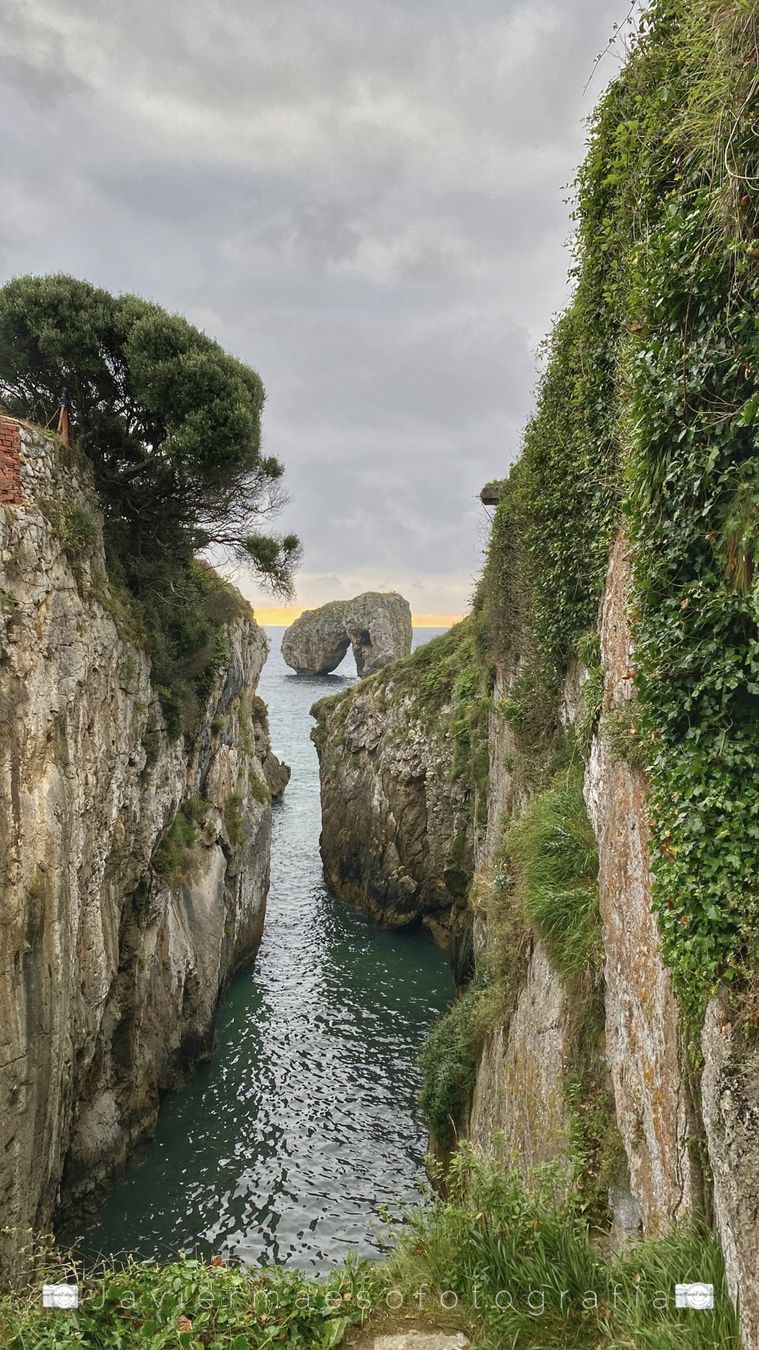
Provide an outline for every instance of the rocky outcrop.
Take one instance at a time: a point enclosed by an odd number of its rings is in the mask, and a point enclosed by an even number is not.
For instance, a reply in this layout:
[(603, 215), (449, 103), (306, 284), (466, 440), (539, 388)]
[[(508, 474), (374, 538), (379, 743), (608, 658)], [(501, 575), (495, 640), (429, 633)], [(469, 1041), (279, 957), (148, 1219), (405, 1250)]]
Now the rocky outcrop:
[(396, 685), (389, 672), (380, 682), (373, 680), (315, 704), (311, 711), (318, 724), (311, 733), (319, 755), (322, 809), (321, 851), (327, 882), (337, 895), (358, 906), (382, 924), (399, 928), (421, 921), (442, 944), (454, 939), (454, 966), (466, 958), (457, 921), (464, 911), (473, 851), (473, 805), (470, 787), (454, 772), (454, 748), (449, 735), (432, 737), (411, 696)]
[(394, 661), (410, 654), (412, 642), (412, 621), (410, 607), (407, 601), (397, 593), (383, 593), (367, 592), (348, 602), (345, 618), (346, 628), (360, 677), (371, 675), (389, 665)]
[(334, 601), (315, 610), (305, 610), (284, 633), (281, 648), (283, 658), (288, 666), (299, 674), (323, 675), (331, 672), (339, 665), (347, 653), (350, 643), (345, 624), (346, 601)]
[[(652, 912), (645, 774), (613, 748), (609, 730), (615, 713), (633, 697), (631, 639), (626, 610), (629, 575), (626, 553), (620, 538), (611, 555), (599, 620), (603, 674), (602, 712), (591, 745), (585, 775), (585, 796), (598, 847), (600, 905), (604, 954), (604, 1023), (599, 1070), (609, 1076), (615, 1125), (625, 1149), (628, 1177), (620, 1175), (613, 1199), (627, 1229), (639, 1226), (646, 1235), (665, 1233), (684, 1215), (703, 1206), (702, 1179), (694, 1146), (699, 1126), (681, 1050), (682, 1033), (669, 975), (662, 962), (657, 924)], [(562, 982), (539, 943), (532, 942), (521, 976), (521, 985), (508, 1021), (487, 1037), (480, 1059), (467, 1132), (481, 1151), (506, 1151), (522, 1172), (568, 1149), (570, 1122), (565, 1081), (575, 1033)], [(514, 746), (507, 722), (490, 714), (490, 793), (487, 831), (478, 865), (486, 871), (502, 837), (504, 815), (519, 814), (525, 803), (516, 798), (508, 767)], [(583, 706), (582, 689), (587, 672), (574, 666), (568, 673), (559, 701), (562, 723), (575, 726)], [(489, 940), (487, 916), (475, 916), (475, 944), (478, 955), (486, 956)], [(496, 703), (508, 693), (515, 671), (499, 669), (496, 675)]]
[(96, 509), (85, 466), (69, 458), (54, 439), (20, 429), (20, 501), (0, 507), (0, 881), (4, 919), (0, 934), (5, 979), (0, 993), (0, 1190), (4, 1219), (2, 1255), (5, 1272), (19, 1275), (18, 1230), (47, 1231), (61, 1200), (70, 1206), (111, 1181), (136, 1143), (155, 1128), (160, 1091), (176, 1087), (208, 1052), (220, 994), (235, 969), (254, 956), (261, 935), (269, 876), (271, 790), (280, 791), (285, 774), (270, 750), (264, 708), (254, 691), (267, 652), (265, 637), (252, 618), (239, 617), (228, 626), (228, 658), (213, 680), (192, 738), (170, 739), (151, 678), (149, 656), (124, 633), (123, 613), (106, 577)]
[(351, 645), (359, 677), (370, 675), (411, 652), (412, 636), (411, 612), (407, 601), (395, 593), (367, 592), (348, 601), (337, 601), (303, 613), (288, 629), (282, 638), (282, 654), (285, 662), (300, 674), (324, 675), (338, 667)]

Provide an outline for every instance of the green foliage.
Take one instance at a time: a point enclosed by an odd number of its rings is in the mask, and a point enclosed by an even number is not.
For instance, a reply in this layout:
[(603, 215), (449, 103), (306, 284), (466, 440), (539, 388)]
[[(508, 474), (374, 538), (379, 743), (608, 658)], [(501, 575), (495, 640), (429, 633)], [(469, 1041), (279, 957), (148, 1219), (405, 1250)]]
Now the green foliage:
[(420, 1105), (424, 1121), (437, 1142), (444, 1148), (451, 1147), (462, 1124), (474, 1085), (481, 1039), (474, 1013), (485, 991), (482, 977), (478, 976), (465, 992), (437, 1022), (421, 1053), (422, 1085), (420, 1095)]
[(612, 1187), (627, 1184), (628, 1166), (624, 1146), (617, 1126), (613, 1094), (606, 1080), (607, 1072), (597, 1037), (592, 1053), (578, 1069), (572, 1066), (566, 1074), (564, 1092), (569, 1114), (569, 1154), (573, 1164), (572, 1182), (577, 1198), (578, 1206), (591, 1222), (606, 1228), (611, 1220), (609, 1201)]
[(753, 242), (759, 233), (759, 146), (748, 109), (759, 94), (755, 57), (759, 19), (753, 6), (702, 0), (692, 6), (660, 7), (642, 60), (666, 65), (670, 124), (666, 152), (657, 162), (665, 189), (649, 213), (645, 245), (633, 253), (638, 335), (632, 355), (629, 499), (636, 589), (636, 655), (642, 736), (647, 747), (653, 841), (654, 901), (660, 917), (665, 957), (672, 966), (681, 1003), (696, 1022), (710, 993), (742, 968), (753, 981), (759, 931), (759, 877), (756, 864), (759, 829), (759, 632), (752, 592), (759, 355), (759, 273)]
[(212, 1350), (259, 1350), (276, 1345), (284, 1350), (328, 1350), (342, 1343), (347, 1329), (360, 1323), (376, 1297), (372, 1273), (363, 1265), (347, 1265), (319, 1283), (294, 1270), (254, 1270), (209, 1264), (185, 1256), (164, 1265), (130, 1259), (105, 1265), (85, 1274), (80, 1286), (80, 1306), (76, 1312), (52, 1313), (40, 1308), (39, 1287), (43, 1281), (62, 1282), (71, 1277), (72, 1264), (47, 1253), (37, 1284), (27, 1297), (8, 1294), (0, 1300), (0, 1338), (6, 1350), (57, 1350), (78, 1345), (164, 1350), (165, 1346), (188, 1350), (207, 1345)]
[(61, 540), (63, 548), (70, 560), (80, 564), (92, 551), (99, 538), (99, 529), (91, 513), (85, 508), (77, 504), (72, 504), (66, 508), (63, 515)]
[[(444, 1306), (457, 1308), (457, 1316), (479, 1350), (574, 1347), (667, 1350), (687, 1344), (690, 1350), (739, 1350), (736, 1315), (727, 1291), (721, 1255), (713, 1236), (696, 1225), (682, 1227), (664, 1240), (635, 1243), (620, 1255), (604, 1257), (571, 1187), (571, 1169), (553, 1166), (536, 1170), (528, 1186), (516, 1175), (475, 1157), (470, 1146), (461, 1146), (447, 1170), (446, 1195), (412, 1211), (382, 1278), (386, 1286), (397, 1289), (409, 1306), (440, 1310), (440, 1291), (450, 1291)], [(716, 1308), (698, 1313), (674, 1309), (674, 1285), (684, 1281), (713, 1283)]]
[(75, 436), (92, 463), (107, 525), (125, 565), (131, 556), (190, 555), (211, 543), (253, 563), (259, 572), (287, 594), (298, 545), (294, 537), (279, 541), (261, 534), (255, 523), (277, 505), (282, 467), (276, 459), (261, 455), (260, 419), (265, 395), (258, 375), (185, 320), (133, 295), (113, 296), (82, 281), (59, 275), (17, 277), (0, 289), (0, 395), (9, 410), (48, 426), (64, 388), (69, 392)]
[(527, 917), (545, 946), (551, 963), (561, 976), (570, 978), (584, 971), (599, 968), (602, 948), (598, 907), (597, 860), (595, 837), (585, 809), (581, 776), (576, 773), (561, 775), (557, 783), (534, 800), (510, 826), (505, 839), (505, 847), (516, 868), (516, 890)]
[(251, 793), (255, 800), (262, 804), (267, 804), (271, 802), (271, 792), (268, 786), (258, 773), (251, 769), (249, 776), (249, 784)]
[[(265, 392), (257, 375), (184, 320), (132, 295), (115, 296), (69, 277), (18, 277), (0, 289), (0, 401), (12, 412), (47, 425), (54, 414), (64, 387), (70, 395), (76, 446), (61, 454), (87, 457), (102, 514), (108, 577), (90, 576), (92, 589), (126, 635), (147, 645), (170, 736), (192, 732), (217, 670), (226, 662), (224, 626), (236, 613), (251, 613), (239, 595), (194, 556), (206, 548), (252, 567), (273, 590), (289, 595), (300, 546), (294, 535), (279, 540), (259, 528), (282, 502), (282, 465), (261, 453), (260, 422)], [(79, 503), (62, 509), (56, 505), (56, 521), (64, 549), (76, 567), (92, 554), (100, 527)]]
[(152, 862), (154, 871), (170, 885), (175, 886), (191, 877), (197, 862), (196, 848), (199, 836), (194, 817), (194, 808), (185, 803), (176, 816), (169, 829), (154, 852)]
[[(681, 1227), (665, 1239), (635, 1243), (618, 1255), (603, 1255), (585, 1216), (568, 1187), (570, 1172), (560, 1166), (537, 1169), (529, 1182), (477, 1158), (469, 1146), (460, 1147), (450, 1164), (445, 1198), (430, 1196), (388, 1232), (389, 1257), (383, 1264), (349, 1263), (319, 1281), (293, 1270), (228, 1267), (184, 1256), (164, 1265), (128, 1259), (83, 1272), (78, 1263), (47, 1248), (40, 1252), (33, 1289), (0, 1297), (0, 1341), (11, 1350), (60, 1350), (66, 1346), (124, 1347), (247, 1350), (278, 1346), (286, 1350), (328, 1350), (352, 1342), (356, 1331), (380, 1331), (389, 1307), (415, 1325), (462, 1327), (475, 1350), (532, 1350), (559, 1347), (671, 1350), (686, 1344), (692, 1350), (740, 1350), (736, 1315), (727, 1291), (720, 1251), (712, 1236), (695, 1224)], [(40, 1309), (39, 1285), (67, 1280), (74, 1271), (79, 1279), (80, 1305), (76, 1311), (57, 1313)], [(715, 1309), (696, 1313), (674, 1309), (674, 1285), (684, 1281), (713, 1283)]]
[[(151, 567), (152, 580), (141, 596), (140, 610), (152, 659), (152, 677), (159, 696), (169, 735), (173, 738), (182, 732), (193, 733), (219, 671), (225, 667), (229, 655), (227, 626), (237, 618), (248, 618), (251, 612), (248, 602), (212, 568), (203, 562), (191, 561), (179, 569), (167, 558)], [(118, 560), (110, 558), (111, 575), (118, 574)]]
[(242, 845), (247, 838), (248, 828), (243, 806), (243, 798), (240, 792), (236, 791), (229, 794), (226, 800), (224, 810), (224, 818), (225, 826), (230, 843), (236, 847)]
[[(724, 983), (759, 979), (759, 634), (757, 429), (759, 425), (759, 143), (751, 111), (759, 97), (756, 61), (759, 27), (757, 7), (736, 0), (658, 0), (648, 8), (627, 66), (602, 97), (593, 119), (588, 154), (578, 176), (574, 298), (547, 345), (547, 365), (533, 418), (497, 509), (477, 607), (492, 654), (518, 671), (521, 686), (544, 691), (540, 716), (529, 722), (529, 706), (512, 692), (504, 710), (515, 731), (515, 791), (520, 801), (543, 786), (548, 748), (560, 735), (557, 692), (583, 633), (595, 623), (611, 538), (620, 525), (624, 497), (633, 556), (637, 707), (609, 715), (603, 725), (618, 753), (649, 772), (655, 905), (681, 1005), (697, 1023), (709, 994)], [(579, 745), (587, 744), (600, 710), (600, 668), (586, 660), (590, 674), (578, 731)]]
[(185, 800), (182, 807), (182, 811), (185, 816), (196, 825), (202, 827), (206, 822), (209, 812), (212, 808), (212, 804), (205, 798), (201, 796), (194, 796)]
[(593, 735), (598, 725), (602, 710), (605, 676), (604, 669), (600, 662), (589, 667), (581, 689), (580, 700), (580, 708), (576, 725), (577, 742), (586, 755), (590, 747)]

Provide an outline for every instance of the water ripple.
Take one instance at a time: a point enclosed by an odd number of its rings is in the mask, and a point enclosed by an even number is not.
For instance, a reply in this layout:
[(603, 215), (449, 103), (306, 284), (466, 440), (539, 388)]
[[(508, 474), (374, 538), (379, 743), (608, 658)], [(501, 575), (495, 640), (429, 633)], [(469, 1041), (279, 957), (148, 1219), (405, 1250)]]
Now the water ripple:
[(344, 686), (350, 675), (305, 679), (290, 674), (279, 655), (280, 630), (271, 629), (272, 649), (259, 689), (268, 704), (273, 745), (294, 769), (285, 797), (274, 806), (272, 881), (264, 938), (255, 969), (236, 980), (220, 1012), (214, 1059), (179, 1093), (165, 1100), (155, 1140), (94, 1218), (82, 1245), (87, 1254), (129, 1251), (164, 1259), (179, 1250), (232, 1251), (246, 1261), (291, 1263), (319, 1271), (344, 1258), (347, 1250), (372, 1251), (378, 1206), (413, 1196), (425, 1143), (416, 1112), (418, 1050), (436, 1016), (451, 999), (447, 961), (425, 936), (383, 933), (333, 898), (324, 884), (318, 851), (319, 819), (318, 766), (309, 738), (311, 702)]

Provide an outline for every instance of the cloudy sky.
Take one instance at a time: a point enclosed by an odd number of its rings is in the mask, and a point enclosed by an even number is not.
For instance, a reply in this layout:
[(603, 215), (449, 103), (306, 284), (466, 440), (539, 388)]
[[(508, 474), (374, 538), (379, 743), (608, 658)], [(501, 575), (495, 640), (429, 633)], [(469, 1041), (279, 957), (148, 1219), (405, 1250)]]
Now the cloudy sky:
[[(400, 589), (418, 612), (463, 612), (480, 564), (486, 516), (476, 497), (486, 479), (502, 475), (515, 455), (534, 392), (537, 344), (566, 296), (567, 191), (585, 139), (583, 121), (617, 64), (610, 54), (582, 93), (615, 20), (624, 19), (626, 0), (222, 0), (3, 0), (0, 280), (22, 272), (66, 271), (112, 289), (135, 291), (183, 313), (260, 371), (266, 387), (265, 444), (286, 463), (291, 501), (281, 521), (305, 542), (297, 601), (307, 606), (369, 588)], [(271, 604), (249, 581), (246, 593)]]

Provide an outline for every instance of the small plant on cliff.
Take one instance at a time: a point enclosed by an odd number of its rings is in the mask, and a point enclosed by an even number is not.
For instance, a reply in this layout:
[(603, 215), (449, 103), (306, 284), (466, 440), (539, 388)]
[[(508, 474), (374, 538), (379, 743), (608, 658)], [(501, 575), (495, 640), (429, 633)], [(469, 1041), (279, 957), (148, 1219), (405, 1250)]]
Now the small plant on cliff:
[(243, 808), (243, 798), (240, 792), (236, 791), (229, 794), (226, 800), (224, 811), (224, 821), (230, 843), (234, 846), (242, 845), (247, 837), (248, 827)]
[(464, 1116), (469, 1104), (475, 1080), (480, 1039), (474, 1014), (476, 1006), (483, 997), (484, 981), (480, 975), (435, 1025), (420, 1057), (422, 1076), (420, 1104), (425, 1122), (438, 1143), (444, 1148), (450, 1148), (455, 1142), (458, 1130), (464, 1125)]
[(598, 862), (595, 838), (585, 807), (581, 778), (576, 771), (561, 776), (557, 783), (533, 801), (507, 831), (505, 847), (516, 868), (516, 889), (527, 917), (544, 943), (552, 964), (561, 976), (568, 978), (599, 966), (602, 950), (598, 906)]
[(171, 885), (175, 885), (190, 878), (194, 872), (197, 859), (195, 851), (199, 836), (195, 821), (183, 808), (177, 814), (169, 829), (153, 855), (152, 864), (155, 872)]

